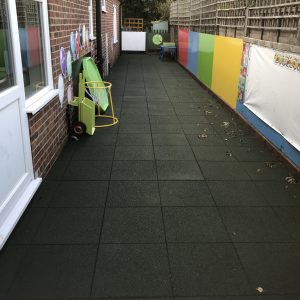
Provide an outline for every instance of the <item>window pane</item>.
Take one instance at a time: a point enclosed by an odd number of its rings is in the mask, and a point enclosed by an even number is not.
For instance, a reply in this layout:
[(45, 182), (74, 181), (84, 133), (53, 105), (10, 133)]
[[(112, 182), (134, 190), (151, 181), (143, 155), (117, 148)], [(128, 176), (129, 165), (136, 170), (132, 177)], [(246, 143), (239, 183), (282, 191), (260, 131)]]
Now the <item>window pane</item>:
[(14, 85), (13, 67), (11, 54), (12, 54), (9, 23), (8, 16), (7, 1), (0, 0), (0, 92)]
[(44, 47), (42, 21), (42, 3), (32, 0), (16, 0), (19, 31), (21, 51), (23, 72), (25, 91), (26, 98), (30, 97), (47, 85), (46, 69), (44, 55)]

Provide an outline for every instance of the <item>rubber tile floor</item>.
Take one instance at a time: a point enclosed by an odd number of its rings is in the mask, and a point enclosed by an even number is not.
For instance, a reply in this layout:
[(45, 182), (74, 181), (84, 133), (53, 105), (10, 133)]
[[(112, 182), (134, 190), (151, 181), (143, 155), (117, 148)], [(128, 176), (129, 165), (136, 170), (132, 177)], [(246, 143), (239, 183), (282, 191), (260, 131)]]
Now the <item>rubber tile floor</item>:
[(157, 56), (139, 55), (122, 55), (109, 78), (113, 85), (113, 99), (120, 122), (118, 126), (97, 130), (94, 136), (84, 136), (77, 142), (69, 142), (40, 188), (0, 254), (0, 299), (30, 300), (35, 299), (148, 299), (249, 300), (255, 299), (276, 300), (300, 300), (300, 184), (288, 184), (286, 177), (294, 174), (225, 106), (212, 96), (175, 62), (160, 62)]

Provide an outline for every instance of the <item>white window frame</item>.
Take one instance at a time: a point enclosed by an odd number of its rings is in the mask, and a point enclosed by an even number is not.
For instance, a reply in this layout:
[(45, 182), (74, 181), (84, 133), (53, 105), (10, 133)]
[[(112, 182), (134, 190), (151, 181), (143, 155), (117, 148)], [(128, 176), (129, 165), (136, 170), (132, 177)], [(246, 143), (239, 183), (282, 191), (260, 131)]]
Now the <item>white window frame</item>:
[(89, 0), (88, 13), (89, 11), (89, 39), (91, 40), (95, 40), (96, 38), (94, 34), (94, 28), (93, 11), (93, 1), (95, 0)]
[(44, 55), (45, 75), (47, 78), (47, 85), (37, 93), (25, 100), (25, 106), (26, 112), (34, 114), (38, 112), (42, 108), (51, 101), (54, 97), (58, 95), (58, 89), (54, 89), (53, 80), (51, 52), (50, 39), (49, 29), (48, 14), (48, 6), (47, 0), (35, 0), (33, 1), (41, 3), (41, 25), (43, 41), (44, 51)]
[(101, 0), (102, 13), (103, 12), (107, 12), (106, 5), (106, 0)]
[(113, 42), (114, 44), (118, 43), (118, 30), (117, 25), (118, 27), (117, 14), (117, 5), (114, 4), (113, 7)]

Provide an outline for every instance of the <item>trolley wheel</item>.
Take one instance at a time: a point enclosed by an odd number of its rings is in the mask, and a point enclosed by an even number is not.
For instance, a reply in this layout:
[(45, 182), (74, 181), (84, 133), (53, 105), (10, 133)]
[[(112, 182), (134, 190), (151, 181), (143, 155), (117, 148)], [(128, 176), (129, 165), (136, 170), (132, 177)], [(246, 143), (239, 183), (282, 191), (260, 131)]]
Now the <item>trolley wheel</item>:
[(79, 137), (80, 136), (82, 136), (85, 132), (86, 134), (86, 125), (84, 123), (80, 122), (75, 122), (72, 127), (73, 127), (72, 130), (75, 135)]

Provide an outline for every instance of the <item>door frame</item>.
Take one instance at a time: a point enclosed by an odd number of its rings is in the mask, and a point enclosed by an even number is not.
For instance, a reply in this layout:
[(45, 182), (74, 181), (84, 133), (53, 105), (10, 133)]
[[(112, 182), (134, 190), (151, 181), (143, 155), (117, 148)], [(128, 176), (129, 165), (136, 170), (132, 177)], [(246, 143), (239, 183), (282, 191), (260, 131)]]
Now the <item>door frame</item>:
[(0, 251), (28, 205), (39, 186), (42, 180), (41, 178), (34, 178), (33, 166), (29, 129), (28, 119), (25, 108), (25, 91), (23, 77), (21, 50), (18, 30), (13, 30), (18, 28), (18, 21), (15, 1), (6, 0), (8, 11), (8, 20), (12, 51), (12, 59), (15, 81), (15, 85), (0, 93), (0, 111), (10, 104), (12, 98), (19, 102), (19, 112), (22, 135), (23, 143), (23, 150), (25, 166), (25, 173), (10, 193), (0, 208)]

